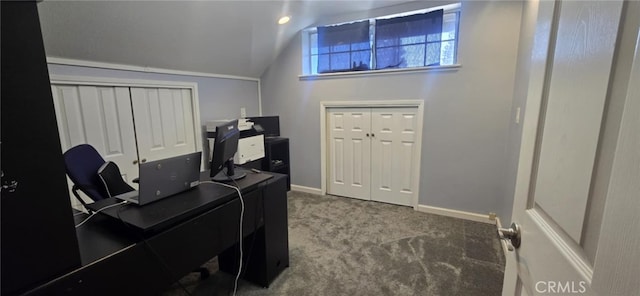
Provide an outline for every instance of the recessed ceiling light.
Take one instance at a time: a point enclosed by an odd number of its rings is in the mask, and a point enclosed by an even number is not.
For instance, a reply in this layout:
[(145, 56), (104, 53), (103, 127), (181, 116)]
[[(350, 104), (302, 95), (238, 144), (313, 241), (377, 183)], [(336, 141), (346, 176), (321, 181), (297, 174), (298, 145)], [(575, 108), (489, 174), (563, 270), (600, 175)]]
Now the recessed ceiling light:
[(278, 25), (279, 23), (280, 25), (288, 23), (290, 20), (290, 16), (285, 16), (281, 17), (278, 21)]

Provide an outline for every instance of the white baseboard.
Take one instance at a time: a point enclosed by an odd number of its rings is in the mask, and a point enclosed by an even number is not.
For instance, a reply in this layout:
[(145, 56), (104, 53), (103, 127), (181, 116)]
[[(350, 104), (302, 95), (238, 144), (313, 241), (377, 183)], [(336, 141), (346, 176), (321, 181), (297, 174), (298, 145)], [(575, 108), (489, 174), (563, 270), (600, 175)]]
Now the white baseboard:
[(308, 187), (299, 185), (291, 184), (291, 190), (296, 191), (313, 194), (320, 195), (322, 195), (322, 190), (318, 188)]
[(422, 205), (418, 205), (417, 210), (421, 212), (429, 213), (457, 218), (462, 219), (479, 222), (490, 224), (494, 224), (497, 222), (489, 219), (489, 215), (475, 213), (450, 209), (437, 207)]

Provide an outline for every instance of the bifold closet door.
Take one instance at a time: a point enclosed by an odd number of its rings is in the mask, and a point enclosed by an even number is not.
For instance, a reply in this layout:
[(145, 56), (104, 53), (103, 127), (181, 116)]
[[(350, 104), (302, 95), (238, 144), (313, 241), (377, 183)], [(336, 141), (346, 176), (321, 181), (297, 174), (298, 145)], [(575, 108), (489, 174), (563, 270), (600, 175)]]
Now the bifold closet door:
[(333, 108), (328, 110), (328, 137), (329, 155), (327, 193), (336, 195), (356, 198), (370, 200), (370, 168), (371, 150), (370, 139), (368, 135), (371, 123), (371, 113), (370, 109), (348, 108)]
[(372, 157), (371, 164), (371, 200), (407, 206), (411, 206), (413, 196), (418, 185), (414, 181), (412, 174), (415, 166), (420, 166), (416, 163), (418, 150), (416, 150), (417, 108), (373, 108), (371, 114), (371, 153)]
[(189, 153), (196, 151), (195, 134), (194, 124), (193, 105), (193, 99), (190, 89), (150, 88), (131, 88), (131, 100), (135, 122), (135, 126), (140, 162), (151, 161)]
[(419, 152), (416, 147), (417, 131), (417, 108), (405, 108), (388, 107), (384, 108), (331, 108), (327, 110), (328, 150), (328, 167), (327, 193), (337, 195), (367, 200), (372, 200), (411, 207), (418, 184), (412, 173), (418, 165), (417, 161)]
[[(51, 85), (61, 145), (63, 152), (79, 144), (90, 144), (108, 161), (113, 161), (118, 165), (125, 180), (134, 185), (130, 181), (138, 177), (137, 156), (129, 89), (128, 87), (95, 86), (63, 85)], [(79, 205), (72, 194), (72, 205)], [(69, 187), (73, 185), (72, 181), (68, 181)]]

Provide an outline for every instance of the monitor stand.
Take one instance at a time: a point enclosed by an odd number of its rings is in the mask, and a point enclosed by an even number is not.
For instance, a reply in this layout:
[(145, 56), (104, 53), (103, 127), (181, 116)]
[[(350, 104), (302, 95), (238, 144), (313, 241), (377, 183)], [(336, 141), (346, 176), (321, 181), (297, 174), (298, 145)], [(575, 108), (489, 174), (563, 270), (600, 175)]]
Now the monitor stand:
[(212, 179), (214, 181), (220, 182), (224, 182), (234, 180), (238, 180), (244, 178), (247, 174), (244, 172), (238, 172), (235, 170), (234, 163), (233, 161), (227, 161), (226, 166), (222, 171), (215, 175)]

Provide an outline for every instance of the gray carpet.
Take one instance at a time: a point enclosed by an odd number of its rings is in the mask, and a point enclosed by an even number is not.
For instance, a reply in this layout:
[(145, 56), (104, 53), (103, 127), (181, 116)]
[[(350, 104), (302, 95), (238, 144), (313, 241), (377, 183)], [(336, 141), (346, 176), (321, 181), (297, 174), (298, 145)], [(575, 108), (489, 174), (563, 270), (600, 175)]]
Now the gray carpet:
[[(289, 227), (290, 267), (277, 277), (268, 289), (240, 280), (237, 295), (483, 295), (501, 295), (504, 266), (504, 258), (494, 225), (417, 212), (411, 208), (333, 196), (320, 196), (297, 192), (289, 192)], [(208, 280), (200, 281), (195, 273), (185, 277), (179, 282), (193, 295), (229, 295), (233, 287), (233, 275), (217, 272), (217, 260), (206, 263), (212, 274)], [(174, 285), (162, 295), (187, 295), (180, 286)]]

